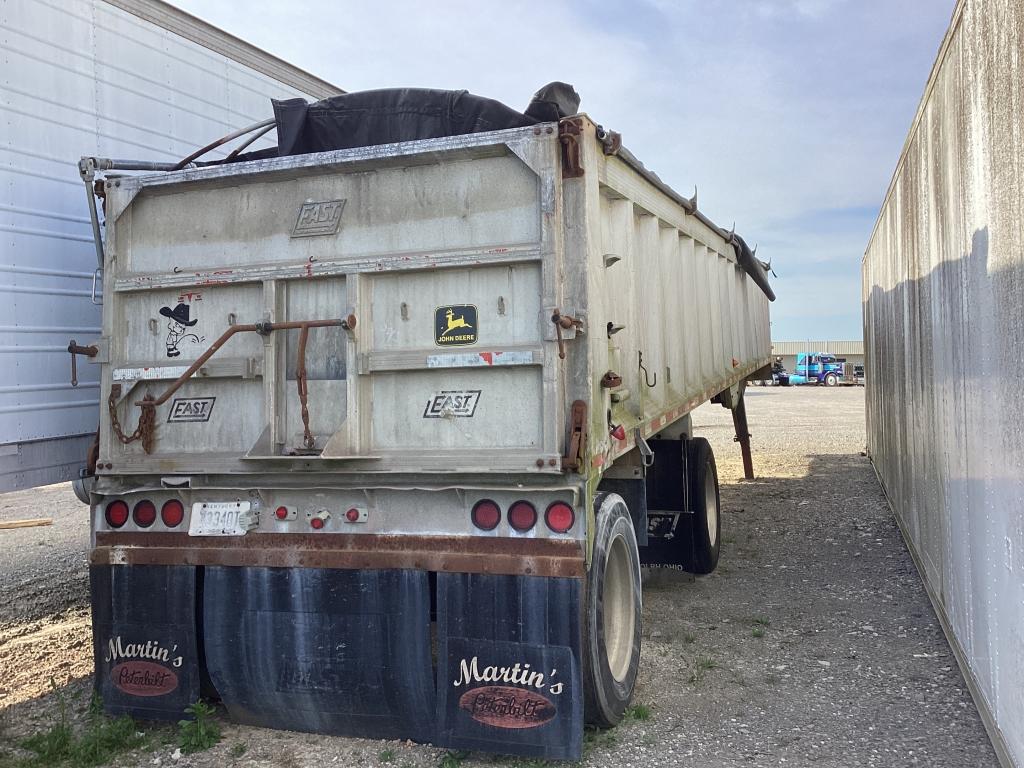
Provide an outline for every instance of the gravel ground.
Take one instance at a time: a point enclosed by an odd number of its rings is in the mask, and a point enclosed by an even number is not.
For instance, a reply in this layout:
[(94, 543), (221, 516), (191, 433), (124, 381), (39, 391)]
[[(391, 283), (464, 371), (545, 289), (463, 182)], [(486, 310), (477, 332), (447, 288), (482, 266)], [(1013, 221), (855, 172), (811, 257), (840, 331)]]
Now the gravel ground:
[[(717, 573), (698, 579), (665, 570), (654, 573), (644, 590), (644, 652), (635, 701), (650, 707), (650, 719), (631, 718), (612, 731), (588, 734), (585, 766), (997, 766), (996, 758), (869, 464), (864, 456), (863, 389), (751, 388), (747, 394), (757, 480), (745, 483), (728, 411), (708, 404), (694, 414), (695, 431), (712, 440), (722, 481), (723, 553)], [(86, 512), (65, 485), (0, 496), (0, 520), (52, 515), (53, 527), (0, 532), (0, 737), (12, 741), (52, 721), (59, 699), (84, 702), (89, 690), (90, 654), (86, 557), (89, 542)], [(159, 766), (299, 768), (303, 766), (438, 766), (446, 753), (424, 746), (271, 731), (224, 724), (224, 740), (208, 752), (175, 758), (172, 745), (125, 757), (116, 764), (138, 768)], [(464, 766), (536, 764), (473, 754), (460, 761)], [(52, 677), (61, 692), (47, 694)]]

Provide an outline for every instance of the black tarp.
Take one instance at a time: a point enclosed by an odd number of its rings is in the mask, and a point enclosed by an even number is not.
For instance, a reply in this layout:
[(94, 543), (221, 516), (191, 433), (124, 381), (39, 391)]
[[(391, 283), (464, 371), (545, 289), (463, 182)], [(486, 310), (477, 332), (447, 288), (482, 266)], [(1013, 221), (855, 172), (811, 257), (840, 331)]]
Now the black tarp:
[(475, 133), (529, 126), (541, 122), (555, 121), (578, 112), (579, 96), (570, 84), (554, 82), (540, 88), (524, 112), (519, 112), (496, 100), (475, 95), (463, 90), (442, 90), (409, 88), (372, 90), (345, 94), (310, 103), (300, 98), (272, 101), (279, 143), (276, 147), (238, 155), (231, 160), (235, 162)]

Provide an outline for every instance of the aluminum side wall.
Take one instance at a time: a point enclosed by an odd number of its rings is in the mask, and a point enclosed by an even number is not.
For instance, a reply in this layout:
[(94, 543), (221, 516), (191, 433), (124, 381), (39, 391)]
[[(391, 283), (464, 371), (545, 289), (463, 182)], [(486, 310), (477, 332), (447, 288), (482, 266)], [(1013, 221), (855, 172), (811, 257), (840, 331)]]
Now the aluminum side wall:
[(1024, 7), (1016, 0), (965, 0), (958, 4), (863, 260), (863, 283), (869, 452), (997, 748), (1006, 764), (1024, 765), (1024, 402), (1020, 385), (1024, 361), (1024, 123), (1020, 83), (1024, 80)]
[[(8, 0), (0, 3), (0, 121), (0, 455), (0, 491), (68, 480), (83, 463), (98, 422), (98, 366), (80, 363), (78, 388), (70, 387), (68, 340), (87, 344), (100, 333), (100, 309), (92, 301), (92, 278), (97, 265), (84, 189), (77, 170), (78, 157), (85, 155), (175, 161), (218, 136), (271, 115), (270, 98), (322, 97), (338, 90), (158, 0), (118, 0), (117, 5), (100, 0)], [(256, 147), (275, 143), (272, 132)]]

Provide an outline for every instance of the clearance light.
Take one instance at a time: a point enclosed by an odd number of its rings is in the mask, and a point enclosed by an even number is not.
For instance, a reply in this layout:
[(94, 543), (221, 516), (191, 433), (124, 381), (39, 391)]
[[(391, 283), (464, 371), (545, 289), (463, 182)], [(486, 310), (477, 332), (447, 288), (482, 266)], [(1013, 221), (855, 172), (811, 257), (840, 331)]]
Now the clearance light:
[(320, 530), (324, 528), (328, 519), (330, 518), (330, 514), (326, 510), (322, 510), (314, 514), (310, 519), (310, 525), (315, 530)]
[(127, 522), (129, 515), (129, 509), (127, 504), (122, 500), (115, 500), (107, 505), (105, 512), (105, 517), (107, 524), (113, 528), (120, 528)]
[(288, 518), (289, 512), (287, 507), (282, 506), (277, 508), (275, 512), (275, 516), (280, 520), (284, 520)]
[(477, 502), (474, 506), (471, 512), (471, 518), (472, 522), (477, 528), (487, 531), (494, 530), (499, 524), (501, 517), (501, 511), (497, 504), (493, 501), (485, 499)]
[(135, 506), (133, 512), (133, 520), (139, 527), (148, 528), (155, 522), (157, 514), (155, 505), (150, 500), (141, 500)]
[(184, 508), (182, 502), (173, 498), (162, 505), (161, 512), (161, 518), (165, 526), (171, 528), (175, 527), (181, 524), (184, 518)]
[(520, 500), (516, 502), (509, 508), (508, 515), (508, 519), (511, 527), (520, 532), (525, 532), (530, 530), (536, 525), (538, 517), (536, 509), (530, 502)]
[(366, 509), (361, 507), (352, 507), (347, 510), (345, 514), (347, 523), (366, 523), (368, 518), (368, 513)]
[(575, 518), (575, 514), (573, 508), (568, 504), (564, 502), (555, 502), (547, 508), (545, 516), (545, 522), (549, 529), (556, 533), (565, 533), (574, 526)]

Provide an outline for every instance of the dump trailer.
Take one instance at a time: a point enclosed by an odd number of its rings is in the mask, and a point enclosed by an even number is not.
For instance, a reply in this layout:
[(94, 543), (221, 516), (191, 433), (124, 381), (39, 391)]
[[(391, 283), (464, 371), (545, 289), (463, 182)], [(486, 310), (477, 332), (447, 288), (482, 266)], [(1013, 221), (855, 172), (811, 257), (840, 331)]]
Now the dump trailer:
[[(689, 412), (711, 398), (732, 409), (749, 470), (743, 386), (770, 363), (769, 288), (762, 265), (737, 235), (717, 227), (622, 148), (620, 137), (567, 110), (475, 119), (469, 131), (445, 125), (348, 140), (381, 142), (325, 150), (310, 127), (373, 112), (353, 93), (318, 105), (275, 104), (279, 150), (232, 157), (233, 162), (156, 166), (84, 157), (81, 174), (101, 198), (96, 216), (105, 217), (102, 338), (72, 344), (72, 361), (100, 365), (103, 407), (91, 480), (91, 575), (96, 683), (107, 712), (176, 720), (200, 696), (220, 699), (233, 721), (275, 728), (412, 741), (553, 759), (578, 759), (585, 721), (606, 727), (619, 721), (632, 696), (640, 656), (642, 564), (709, 573), (718, 562), (721, 520), (715, 461), (708, 442), (691, 434)], [(475, 105), (464, 92), (372, 93), (400, 111), (410, 100)]]

